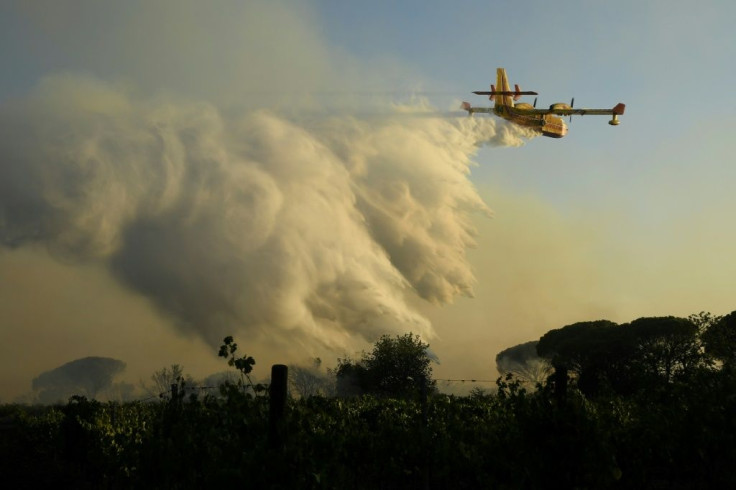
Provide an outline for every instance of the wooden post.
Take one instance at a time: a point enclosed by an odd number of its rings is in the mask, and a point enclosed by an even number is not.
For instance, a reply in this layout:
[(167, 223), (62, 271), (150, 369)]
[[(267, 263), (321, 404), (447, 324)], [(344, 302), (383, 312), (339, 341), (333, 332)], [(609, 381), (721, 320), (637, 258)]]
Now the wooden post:
[(277, 364), (272, 366), (271, 375), (271, 382), (269, 392), (269, 439), (272, 447), (280, 446), (283, 442), (283, 423), (287, 394), (288, 368), (286, 365)]

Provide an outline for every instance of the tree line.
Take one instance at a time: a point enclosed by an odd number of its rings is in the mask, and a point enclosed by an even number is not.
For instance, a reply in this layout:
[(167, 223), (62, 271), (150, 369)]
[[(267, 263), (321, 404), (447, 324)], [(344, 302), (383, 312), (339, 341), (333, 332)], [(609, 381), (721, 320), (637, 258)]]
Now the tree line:
[[(430, 347), (414, 335), (383, 337), (357, 359), (340, 359), (334, 372), (336, 396), (304, 396), (288, 400), (278, 445), (269, 436), (268, 386), (250, 380), (255, 359), (242, 353), (231, 337), (225, 339), (219, 353), (235, 372), (216, 394), (189, 393), (183, 388), (161, 403), (101, 403), (77, 395), (65, 404), (47, 407), (0, 406), (0, 469), (8, 481), (24, 481), (28, 489), (49, 486), (83, 488), (196, 488), (229, 485), (263, 488), (563, 488), (614, 489), (643, 488), (699, 489), (736, 487), (732, 466), (736, 456), (736, 334), (736, 312), (720, 317), (703, 313), (686, 318), (668, 317), (642, 318), (620, 325), (603, 320), (576, 323), (546, 332), (540, 339), (504, 349), (496, 358), (503, 374), (492, 394), (477, 390), (465, 398), (437, 392), (432, 376)], [(178, 384), (185, 388), (187, 382), (181, 375)]]
[(523, 381), (531, 381), (535, 384), (546, 383), (553, 371), (557, 373), (557, 379), (568, 379), (586, 396), (614, 395), (629, 396), (671, 389), (675, 385), (722, 373), (728, 375), (733, 374), (736, 357), (736, 311), (721, 317), (702, 312), (685, 318), (671, 316), (659, 317), (643, 317), (621, 325), (607, 320), (578, 322), (546, 332), (540, 339), (508, 348), (497, 355), (496, 360), (499, 371), (511, 373)]

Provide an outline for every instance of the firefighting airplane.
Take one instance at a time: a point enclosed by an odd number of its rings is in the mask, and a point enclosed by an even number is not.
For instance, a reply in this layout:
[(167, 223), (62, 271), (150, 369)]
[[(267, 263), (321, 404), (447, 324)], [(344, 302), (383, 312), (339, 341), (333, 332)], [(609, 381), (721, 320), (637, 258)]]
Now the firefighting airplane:
[(564, 103), (554, 103), (547, 109), (536, 109), (536, 97), (533, 105), (526, 103), (513, 103), (523, 95), (539, 95), (535, 91), (522, 91), (517, 83), (514, 90), (510, 89), (505, 69), (497, 68), (497, 86), (491, 85), (491, 91), (476, 91), (472, 93), (479, 95), (489, 95), (489, 99), (495, 101), (494, 107), (473, 107), (467, 102), (463, 102), (461, 107), (471, 115), (475, 113), (492, 113), (515, 124), (533, 129), (545, 136), (556, 138), (561, 138), (566, 135), (568, 129), (562, 118), (556, 116), (570, 116), (571, 120), (573, 115), (612, 115), (609, 125), (619, 125), (618, 116), (624, 114), (625, 104), (619, 103), (611, 109), (573, 109), (574, 97), (569, 105)]

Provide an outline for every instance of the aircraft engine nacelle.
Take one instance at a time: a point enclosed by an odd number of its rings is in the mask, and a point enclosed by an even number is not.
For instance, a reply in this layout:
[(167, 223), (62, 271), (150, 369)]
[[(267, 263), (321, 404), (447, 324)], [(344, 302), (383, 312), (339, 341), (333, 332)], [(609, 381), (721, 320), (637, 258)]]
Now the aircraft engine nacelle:
[(565, 103), (555, 103), (550, 106), (550, 110), (567, 110), (572, 109), (571, 105), (569, 105)]

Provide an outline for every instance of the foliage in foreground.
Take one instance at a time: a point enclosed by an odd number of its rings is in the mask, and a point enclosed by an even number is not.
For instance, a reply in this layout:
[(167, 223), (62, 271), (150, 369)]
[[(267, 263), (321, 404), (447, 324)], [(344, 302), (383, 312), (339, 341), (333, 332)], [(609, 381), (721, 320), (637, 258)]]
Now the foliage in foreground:
[(546, 388), (527, 394), (513, 379), (500, 380), (498, 393), (461, 398), (434, 394), (425, 400), (364, 397), (346, 399), (313, 397), (290, 401), (284, 422), (285, 438), (280, 444), (268, 439), (268, 397), (255, 397), (240, 390), (226, 391), (226, 396), (171, 400), (167, 403), (100, 403), (75, 396), (67, 405), (44, 408), (5, 406), (0, 411), (2, 474), (8, 479), (25, 482), (29, 489), (42, 486), (88, 488), (211, 488), (221, 485), (237, 485), (252, 488), (616, 488), (734, 488), (736, 477), (729, 469), (736, 456), (736, 421), (731, 415), (736, 409), (736, 381), (728, 372), (704, 372), (686, 384), (675, 384), (637, 398), (601, 397), (592, 401), (573, 388), (563, 400)]
[[(639, 319), (622, 327), (608, 322), (583, 322), (549, 332), (533, 347), (555, 365), (555, 374), (533, 392), (526, 392), (512, 375), (498, 381), (498, 392), (492, 395), (475, 394), (464, 398), (441, 395), (432, 389), (427, 346), (414, 336), (382, 337), (373, 352), (358, 362), (342, 362), (347, 372), (337, 372), (338, 382), (358, 373), (361, 391), (373, 394), (330, 399), (314, 395), (291, 401), (277, 428), (269, 422), (268, 388), (253, 384), (249, 375), (256, 360), (248, 356), (236, 356), (237, 344), (228, 336), (219, 353), (241, 375), (235, 383), (223, 385), (220, 396), (188, 396), (183, 378), (166, 403), (102, 403), (75, 395), (67, 404), (49, 407), (0, 406), (0, 470), (7, 481), (21, 482), (20, 488), (206, 488), (235, 485), (248, 488), (485, 488), (514, 489), (571, 488), (584, 489), (629, 488), (736, 488), (736, 475), (730, 469), (736, 457), (736, 341), (736, 312), (725, 317), (695, 316), (688, 319), (669, 317)], [(516, 359), (528, 360), (530, 356), (512, 349)]]

